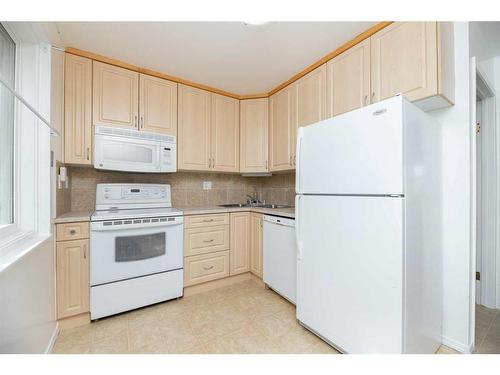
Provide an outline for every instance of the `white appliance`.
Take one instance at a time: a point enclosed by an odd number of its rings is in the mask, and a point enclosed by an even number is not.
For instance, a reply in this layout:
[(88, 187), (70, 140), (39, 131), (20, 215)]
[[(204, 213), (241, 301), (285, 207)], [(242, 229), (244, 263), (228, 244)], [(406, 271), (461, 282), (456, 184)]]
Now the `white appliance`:
[(292, 219), (269, 215), (264, 215), (263, 220), (263, 281), (272, 289), (294, 304), (296, 303), (297, 249), (295, 239), (295, 221)]
[(429, 116), (399, 95), (390, 99), (299, 129), (297, 145), (296, 212), (296, 232), (298, 248), (297, 303), (297, 319), (306, 327), (343, 352), (352, 353), (434, 353), (441, 343), (442, 283), (441, 215), (442, 197), (440, 180), (441, 146), (440, 126)]
[(91, 319), (96, 319), (155, 303), (183, 296), (183, 219), (182, 212), (171, 207), (170, 185), (137, 184), (98, 184), (96, 191), (96, 212), (91, 216), (90, 277), (90, 305)]
[(99, 169), (122, 171), (155, 173), (176, 171), (176, 137), (171, 135), (166, 135), (141, 131), (131, 130), (112, 127), (95, 126), (94, 149), (94, 168)]

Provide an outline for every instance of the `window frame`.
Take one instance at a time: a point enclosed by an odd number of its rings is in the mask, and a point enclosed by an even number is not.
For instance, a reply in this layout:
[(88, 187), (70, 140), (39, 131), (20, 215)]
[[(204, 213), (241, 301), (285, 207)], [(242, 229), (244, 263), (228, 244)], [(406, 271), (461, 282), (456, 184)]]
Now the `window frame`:
[[(51, 196), (50, 183), (51, 173), (50, 150), (50, 129), (27, 107), (15, 98), (14, 112), (13, 193), (13, 223), (4, 225), (0, 229), (0, 271), (9, 266), (36, 247), (38, 243), (44, 241), (51, 236)], [(50, 97), (51, 53), (50, 46), (42, 35), (28, 23), (5, 22), (1, 23), (15, 44), (15, 78), (14, 89), (27, 100), (32, 107), (46, 118), (50, 118)], [(32, 155), (25, 150), (33, 150)]]

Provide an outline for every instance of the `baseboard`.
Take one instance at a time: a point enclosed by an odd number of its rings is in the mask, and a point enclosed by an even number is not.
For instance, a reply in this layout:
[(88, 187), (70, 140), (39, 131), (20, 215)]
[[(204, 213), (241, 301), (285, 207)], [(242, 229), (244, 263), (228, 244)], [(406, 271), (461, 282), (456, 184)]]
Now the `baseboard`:
[(445, 336), (442, 336), (442, 344), (458, 351), (465, 354), (470, 354), (474, 351), (472, 345), (470, 346), (449, 338)]
[(51, 353), (57, 338), (59, 334), (59, 324), (56, 320), (56, 324), (50, 339), (46, 349), (45, 352), (45, 354), (49, 354)]
[(74, 328), (88, 324), (90, 324), (90, 314), (91, 313), (88, 312), (65, 318), (63, 318), (58, 321), (59, 328), (60, 332), (68, 329)]
[(227, 277), (220, 279), (206, 282), (201, 284), (190, 286), (184, 288), (184, 295), (185, 297), (213, 290), (218, 288), (228, 286), (240, 282), (252, 279), (256, 281), (261, 281), (261, 279), (249, 272), (236, 275)]

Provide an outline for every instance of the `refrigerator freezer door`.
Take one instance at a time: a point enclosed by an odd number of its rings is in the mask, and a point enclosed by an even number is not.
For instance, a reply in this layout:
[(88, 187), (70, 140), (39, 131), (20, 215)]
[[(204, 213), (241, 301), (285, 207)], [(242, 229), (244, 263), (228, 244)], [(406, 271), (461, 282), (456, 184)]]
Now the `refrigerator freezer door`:
[(321, 194), (376, 195), (403, 194), (403, 99), (399, 96), (321, 122), (307, 127), (299, 128), (297, 143), (297, 164), (296, 191), (300, 194)]
[(297, 286), (297, 317), (300, 322), (340, 349), (348, 353), (402, 353), (403, 305), (403, 198), (379, 197), (299, 196), (296, 199), (297, 211), (296, 225), (299, 247)]

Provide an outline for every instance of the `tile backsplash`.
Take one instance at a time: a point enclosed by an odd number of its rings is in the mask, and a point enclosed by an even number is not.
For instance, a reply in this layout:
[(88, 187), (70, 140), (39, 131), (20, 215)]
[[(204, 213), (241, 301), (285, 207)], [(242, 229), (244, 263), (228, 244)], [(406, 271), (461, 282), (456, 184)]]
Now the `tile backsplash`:
[[(230, 174), (186, 172), (180, 172), (169, 174), (149, 174), (102, 171), (87, 167), (69, 167), (71, 211), (92, 210), (95, 206), (95, 191), (97, 183), (157, 183), (170, 184), (172, 191), (172, 203), (174, 207), (216, 205), (221, 204), (246, 202), (247, 195), (253, 195), (257, 194), (260, 199), (264, 199), (269, 203), (294, 205), (295, 173), (274, 175), (269, 177), (244, 177), (240, 175)], [(203, 181), (212, 181), (212, 190), (203, 190)]]

